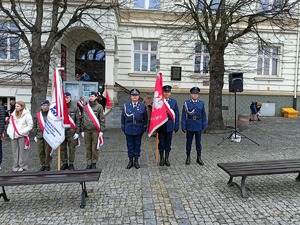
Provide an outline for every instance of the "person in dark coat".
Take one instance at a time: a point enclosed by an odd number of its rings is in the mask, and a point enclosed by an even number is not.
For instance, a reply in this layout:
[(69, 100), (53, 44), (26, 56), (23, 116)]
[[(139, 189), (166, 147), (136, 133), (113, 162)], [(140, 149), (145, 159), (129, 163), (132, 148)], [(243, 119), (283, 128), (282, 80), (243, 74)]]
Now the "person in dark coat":
[(160, 156), (160, 161), (159, 165), (162, 166), (167, 165), (165, 166), (170, 166), (169, 158), (170, 150), (171, 152), (171, 147), (173, 131), (175, 131), (175, 134), (179, 129), (179, 109), (177, 103), (178, 102), (174, 99), (170, 98), (171, 94), (171, 89), (173, 88), (169, 85), (165, 85), (164, 87), (163, 85), (163, 95), (168, 105), (173, 112), (175, 116), (175, 122), (173, 122), (171, 115), (167, 112), (168, 116), (168, 120), (162, 126), (157, 129), (159, 141), (158, 147)]
[(103, 93), (102, 95), (99, 91), (97, 94), (97, 100), (100, 105), (102, 105), (103, 109), (104, 112), (105, 110), (107, 100), (103, 95)]
[(3, 154), (2, 147), (2, 140), (4, 139), (4, 135), (5, 121), (6, 113), (3, 105), (0, 105), (0, 169), (1, 171), (2, 158)]
[(201, 143), (201, 135), (203, 130), (204, 132), (207, 128), (207, 119), (205, 110), (205, 106), (204, 102), (198, 99), (199, 97), (200, 90), (197, 86), (190, 89), (191, 99), (185, 101), (183, 106), (182, 113), (182, 130), (186, 135), (186, 154), (187, 156), (185, 164), (190, 166), (190, 159), (191, 147), (193, 139), (193, 136), (195, 136), (196, 142), (197, 159), (196, 162), (201, 165), (205, 165), (204, 164), (201, 157), (202, 148)]
[(140, 91), (137, 89), (133, 89), (130, 91), (131, 97), (131, 101), (124, 104), (121, 116), (121, 127), (123, 132), (125, 133), (128, 153), (129, 161), (127, 168), (128, 169), (132, 168), (134, 165), (136, 169), (139, 169), (140, 167), (138, 160), (140, 156), (141, 150), (141, 142), (143, 133), (147, 130), (147, 122), (148, 122), (146, 106), (142, 103), (138, 101), (139, 99)]

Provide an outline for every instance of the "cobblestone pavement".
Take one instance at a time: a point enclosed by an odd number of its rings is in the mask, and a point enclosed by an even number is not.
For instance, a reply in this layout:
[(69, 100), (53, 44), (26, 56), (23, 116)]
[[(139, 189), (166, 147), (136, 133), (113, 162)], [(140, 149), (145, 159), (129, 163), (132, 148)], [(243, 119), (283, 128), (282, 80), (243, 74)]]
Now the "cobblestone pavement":
[[(103, 169), (100, 181), (87, 183), (89, 197), (85, 209), (80, 209), (80, 184), (61, 184), (8, 187), (6, 189), (10, 202), (0, 201), (0, 224), (115, 224), (239, 224), (300, 224), (300, 205), (299, 182), (295, 182), (296, 174), (248, 177), (246, 183), (252, 191), (248, 199), (241, 198), (239, 190), (235, 187), (227, 187), (229, 177), (224, 171), (217, 167), (217, 163), (224, 162), (262, 160), (300, 158), (299, 148), (300, 144), (300, 119), (277, 118), (262, 118), (261, 122), (250, 124), (243, 134), (259, 143), (260, 147), (243, 137), (239, 144), (226, 139), (220, 146), (215, 145), (231, 133), (203, 134), (203, 158), (205, 166), (201, 167), (196, 162), (196, 151), (192, 151), (192, 162), (190, 166), (185, 166), (185, 136), (181, 131), (174, 135), (172, 150), (170, 157), (171, 167), (165, 167), (157, 166), (154, 158), (155, 138), (144, 136), (142, 145), (141, 168), (137, 170), (133, 168), (129, 170), (125, 169), (128, 161), (125, 142), (125, 137), (119, 129), (112, 129), (105, 132), (105, 145), (101, 151), (99, 167)], [(1, 173), (10, 172), (12, 162), (9, 138), (4, 142), (4, 158)], [(30, 153), (30, 171), (36, 171), (39, 167), (39, 163), (35, 144), (33, 141)], [(84, 145), (77, 149), (76, 161), (75, 165), (78, 170), (86, 167), (84, 151)], [(57, 169), (57, 154), (55, 154), (52, 169)]]

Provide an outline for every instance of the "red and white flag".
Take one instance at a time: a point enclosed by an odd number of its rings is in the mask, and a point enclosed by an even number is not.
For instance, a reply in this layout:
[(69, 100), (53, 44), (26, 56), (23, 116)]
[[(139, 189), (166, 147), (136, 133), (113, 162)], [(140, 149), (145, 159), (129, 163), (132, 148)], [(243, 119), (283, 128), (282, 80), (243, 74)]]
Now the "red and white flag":
[(106, 107), (108, 108), (112, 108), (112, 105), (107, 89), (105, 94), (106, 102)]
[(168, 114), (169, 114), (172, 120), (175, 121), (175, 114), (174, 112), (166, 101), (163, 96), (163, 92), (162, 87), (163, 86), (162, 73), (158, 72), (160, 73), (157, 73), (155, 86), (153, 103), (152, 110), (149, 127), (148, 134), (149, 138), (153, 133), (153, 132), (165, 123), (168, 119)]
[(68, 112), (67, 105), (65, 100), (64, 91), (62, 87), (62, 81), (59, 73), (65, 70), (62, 68), (57, 68), (54, 73), (54, 85), (52, 94), (52, 98), (49, 109), (43, 135), (44, 138), (53, 150), (58, 148), (65, 138), (65, 127), (70, 127), (70, 122)]

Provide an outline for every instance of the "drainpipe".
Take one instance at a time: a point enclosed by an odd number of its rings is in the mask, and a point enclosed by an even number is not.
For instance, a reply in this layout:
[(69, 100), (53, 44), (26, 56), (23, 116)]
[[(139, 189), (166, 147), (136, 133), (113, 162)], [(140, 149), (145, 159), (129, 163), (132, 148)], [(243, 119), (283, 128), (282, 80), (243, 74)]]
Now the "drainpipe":
[(297, 32), (298, 30), (297, 35), (296, 52), (296, 62), (295, 69), (294, 86), (294, 94), (293, 103), (293, 107), (296, 111), (297, 107), (297, 95), (298, 83), (298, 79), (299, 63), (299, 53), (300, 31), (299, 23), (298, 22)]

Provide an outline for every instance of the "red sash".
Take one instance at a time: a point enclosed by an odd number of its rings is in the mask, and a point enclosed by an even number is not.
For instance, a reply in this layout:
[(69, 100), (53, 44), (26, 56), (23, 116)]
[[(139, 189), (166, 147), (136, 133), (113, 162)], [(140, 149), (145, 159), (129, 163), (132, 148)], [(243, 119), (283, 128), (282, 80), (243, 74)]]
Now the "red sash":
[(98, 120), (93, 112), (93, 111), (89, 104), (88, 104), (84, 106), (86, 107), (85, 108), (87, 112), (95, 127), (98, 134), (98, 138), (97, 149), (99, 149), (101, 148), (99, 147), (103, 145), (103, 134), (100, 129), (100, 124)]
[(83, 109), (84, 106), (82, 102), (80, 101), (78, 101), (77, 104), (77, 106)]
[[(44, 119), (42, 115), (42, 114), (41, 110), (38, 114), (37, 112), (37, 117), (39, 125), (41, 129), (42, 133), (44, 133), (45, 124)], [(53, 150), (50, 146), (50, 157), (52, 155), (53, 151)]]
[[(72, 129), (76, 132), (76, 125), (74, 121), (69, 114), (70, 125)], [(76, 143), (76, 147), (79, 147), (80, 145), (80, 140), (79, 136), (76, 140), (77, 144)]]
[(30, 147), (29, 132), (28, 135), (25, 136), (21, 135), (17, 128), (15, 122), (13, 114), (11, 117), (11, 122), (13, 126), (14, 130), (19, 136), (23, 136), (25, 139), (25, 147), (24, 149), (26, 150), (30, 148)]

